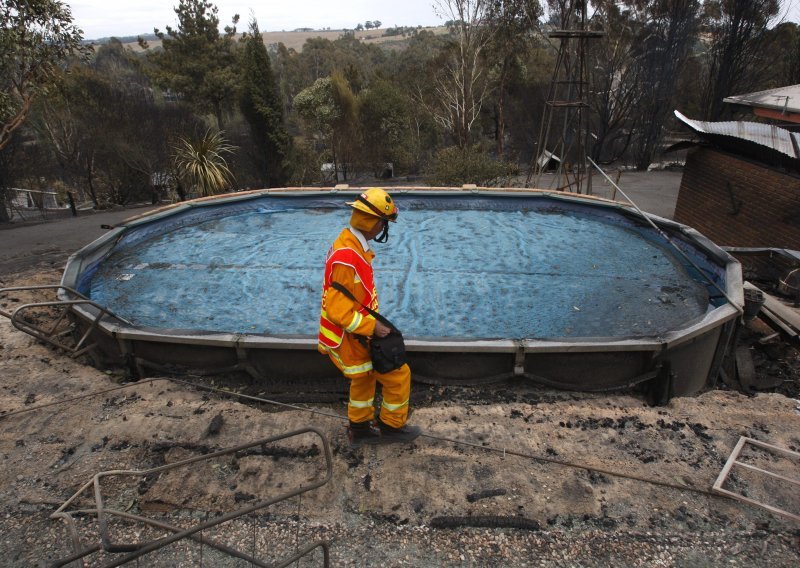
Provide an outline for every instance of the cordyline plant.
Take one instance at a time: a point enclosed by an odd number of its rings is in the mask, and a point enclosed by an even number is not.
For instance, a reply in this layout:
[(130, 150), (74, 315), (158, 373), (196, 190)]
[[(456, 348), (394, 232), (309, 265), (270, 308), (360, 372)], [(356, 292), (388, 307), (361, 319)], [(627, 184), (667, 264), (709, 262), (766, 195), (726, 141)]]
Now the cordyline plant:
[(202, 138), (193, 141), (180, 137), (174, 149), (174, 161), (179, 180), (186, 187), (194, 189), (203, 197), (222, 193), (233, 185), (234, 177), (227, 164), (224, 154), (234, 154), (236, 147), (228, 144), (223, 137), (221, 132), (209, 129)]

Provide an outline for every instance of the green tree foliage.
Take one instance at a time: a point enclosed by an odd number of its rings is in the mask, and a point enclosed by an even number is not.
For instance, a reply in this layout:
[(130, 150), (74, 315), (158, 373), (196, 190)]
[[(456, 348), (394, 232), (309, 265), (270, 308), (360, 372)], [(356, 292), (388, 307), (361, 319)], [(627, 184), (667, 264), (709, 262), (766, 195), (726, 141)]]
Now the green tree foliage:
[(87, 193), (96, 208), (101, 205), (101, 193), (98, 187), (98, 154), (102, 148), (102, 141), (96, 137), (103, 132), (98, 128), (104, 123), (103, 116), (98, 114), (104, 110), (98, 107), (98, 100), (109, 100), (104, 96), (110, 92), (110, 86), (104, 78), (87, 66), (75, 66), (61, 76), (57, 86), (52, 89), (39, 114), (36, 126), (43, 138), (50, 147), (64, 171), (80, 190), (80, 199)]
[(318, 78), (328, 76), (335, 70), (341, 70), (352, 69), (348, 74), (348, 79), (359, 83), (368, 82), (374, 77), (376, 70), (382, 66), (387, 58), (385, 52), (375, 45), (365, 43), (352, 36), (343, 36), (333, 41), (320, 38), (307, 40), (302, 49), (298, 63), (305, 71), (304, 75), (308, 82), (312, 82)]
[(249, 33), (242, 36), (241, 85), (239, 108), (249, 125), (254, 144), (253, 151), (255, 163), (265, 187), (279, 187), (285, 185), (288, 179), (288, 161), (291, 141), (284, 125), (283, 105), (278, 92), (269, 57), (256, 21), (252, 19), (249, 25)]
[(508, 86), (513, 74), (520, 72), (524, 55), (530, 48), (534, 40), (534, 32), (538, 25), (538, 20), (543, 12), (538, 0), (489, 0), (486, 21), (491, 30), (490, 41), (487, 52), (487, 58), (490, 63), (492, 82), (494, 93), (494, 111), (496, 152), (501, 158), (505, 153), (506, 124), (505, 111)]
[(338, 173), (342, 170), (346, 181), (348, 169), (352, 167), (355, 159), (359, 142), (358, 117), (359, 110), (357, 99), (343, 75), (335, 71), (331, 76), (316, 80), (313, 85), (297, 94), (294, 100), (294, 108), (305, 124), (308, 131), (317, 142), (322, 150), (330, 155), (330, 161), (334, 164), (335, 180), (339, 182)]
[(299, 53), (294, 49), (289, 49), (281, 42), (275, 46), (275, 52), (271, 60), (280, 97), (288, 119), (291, 112), (294, 96), (307, 86), (301, 78), (301, 73), (297, 61), (299, 57)]
[(398, 85), (403, 85), (406, 92), (418, 100), (426, 100), (432, 97), (434, 92), (433, 85), (435, 73), (444, 63), (447, 40), (445, 36), (435, 34), (427, 30), (423, 30), (409, 39), (406, 47), (401, 51), (394, 53), (388, 63), (386, 75), (393, 77)]
[(311, 85), (318, 79), (328, 77), (336, 70), (342, 71), (346, 76), (353, 90), (358, 91), (375, 77), (379, 70), (385, 69), (388, 56), (380, 47), (362, 42), (350, 36), (343, 36), (334, 41), (323, 38), (308, 38), (300, 52), (288, 48), (281, 43), (276, 46), (275, 63), (275, 74), (279, 85), (279, 89), (287, 112), (292, 110), (293, 100), (298, 93)]
[(202, 137), (192, 140), (185, 138), (180, 138), (174, 149), (175, 168), (178, 175), (178, 183), (182, 186), (179, 193), (188, 188), (190, 192), (195, 192), (202, 197), (213, 195), (224, 192), (232, 187), (234, 177), (228, 166), (225, 156), (235, 153), (235, 148), (227, 143), (220, 132), (209, 129)]
[[(164, 44), (140, 57), (113, 40), (102, 46), (93, 59), (69, 62), (69, 73), (61, 73), (70, 45), (55, 40), (59, 33), (75, 41), (79, 37), (62, 2), (1, 0), (0, 61), (6, 73), (0, 76), (0, 108), (7, 135), (35, 98), (30, 117), (4, 163), (15, 167), (25, 161), (32, 164), (14, 171), (57, 177), (102, 205), (109, 202), (122, 203), (155, 193), (155, 179), (180, 180), (179, 192), (211, 193), (232, 187), (234, 170), (240, 183), (271, 186), (320, 182), (321, 162), (334, 162), (337, 176), (380, 174), (388, 161), (402, 174), (425, 172), (433, 183), (448, 185), (501, 183), (514, 169), (502, 157), (533, 155), (557, 52), (536, 25), (545, 4), (551, 25), (563, 27), (562, 18), (591, 4), (591, 28), (605, 31), (604, 39), (587, 41), (585, 68), (589, 73), (590, 133), (597, 137), (592, 156), (604, 162), (623, 160), (646, 169), (661, 148), (676, 107), (696, 117), (706, 101), (749, 90), (759, 90), (800, 82), (800, 27), (789, 22), (771, 28), (769, 14), (778, 0), (516, 0), (437, 0), (438, 11), (447, 22), (447, 32), (395, 27), (385, 33), (396, 37), (379, 45), (360, 41), (352, 31), (335, 40), (312, 38), (296, 50), (281, 44), (265, 46), (255, 20), (237, 43), (232, 26), (220, 33), (216, 7), (208, 0), (179, 0), (175, 8), (178, 24), (158, 35)], [(44, 28), (55, 20), (24, 26), (19, 6), (56, 9), (65, 18), (46, 35)], [(32, 68), (42, 58), (49, 61), (46, 73), (28, 84), (30, 91), (17, 89), (17, 64), (28, 60)], [(725, 46), (754, 49), (755, 57), (722, 70), (730, 52)], [(226, 141), (207, 131), (208, 123), (227, 124)], [(725, 87), (711, 77), (737, 80)], [(59, 163), (39, 165), (42, 155)], [(0, 186), (12, 179), (0, 170)], [(176, 145), (187, 159), (175, 160)], [(577, 134), (562, 124), (558, 133)], [(743, 9), (760, 5), (760, 15)], [(230, 142), (244, 149), (233, 155)], [(374, 20), (367, 23), (373, 29), (383, 24)]]
[(445, 64), (447, 56), (446, 50), (447, 38), (427, 30), (423, 30), (411, 37), (406, 48), (392, 56), (388, 63), (385, 75), (392, 78), (395, 85), (407, 96), (412, 99), (414, 106), (424, 112), (415, 111), (412, 116), (416, 152), (415, 165), (420, 166), (432, 156), (443, 142), (444, 133), (434, 120), (434, 114), (428, 110), (434, 106), (436, 101), (435, 80), (436, 74)]
[[(234, 37), (236, 33), (235, 25), (238, 21), (238, 14), (233, 19), (233, 26), (226, 26), (224, 36), (219, 33), (218, 8), (211, 2), (204, 0), (181, 0), (174, 10), (178, 17), (178, 27), (174, 29), (166, 25), (166, 32), (153, 30), (161, 40), (163, 49), (149, 52), (149, 59), (153, 66), (155, 80), (161, 87), (171, 89), (199, 113), (210, 113), (215, 117), (218, 130), (222, 130), (225, 112), (230, 109), (235, 99), (237, 80)], [(147, 47), (146, 41), (140, 40), (142, 47)]]
[(294, 97), (293, 105), (294, 109), (303, 122), (309, 138), (316, 140), (321, 146), (332, 151), (331, 144), (332, 139), (333, 123), (339, 118), (340, 112), (334, 102), (330, 76), (316, 80), (311, 86), (304, 89)]
[(28, 115), (34, 100), (45, 90), (59, 66), (69, 57), (84, 51), (81, 47), (82, 32), (74, 25), (69, 7), (63, 2), (51, 0), (4, 0), (0, 5), (0, 150), (8, 143), (13, 132), (20, 127)]
[(313, 140), (299, 139), (292, 144), (290, 160), (292, 165), (291, 177), (289, 183), (293, 186), (302, 186), (317, 183), (322, 179), (321, 172), (322, 161), (320, 154), (316, 151), (314, 142)]
[(427, 108), (432, 114), (437, 123), (449, 132), (455, 144), (461, 148), (468, 148), (471, 144), (473, 127), (480, 116), (488, 85), (483, 58), (483, 53), (491, 39), (488, 27), (482, 24), (488, 17), (488, 0), (436, 0), (435, 4), (437, 13), (456, 22), (450, 31), (450, 40), (448, 46), (448, 57), (435, 76), (435, 98)]
[(362, 144), (359, 125), (360, 101), (353, 91), (350, 84), (341, 72), (336, 71), (331, 74), (331, 86), (334, 103), (339, 110), (338, 116), (333, 123), (333, 144), (335, 151), (335, 165), (343, 171), (345, 181), (360, 158)]
[(387, 37), (398, 36), (412, 36), (418, 33), (418, 28), (411, 26), (393, 26), (395, 27), (388, 28), (383, 32), (383, 36)]
[(726, 108), (723, 101), (725, 97), (750, 91), (759, 83), (761, 69), (755, 65), (767, 35), (769, 22), (778, 14), (780, 8), (778, 0), (710, 0), (705, 3), (708, 28), (711, 38), (709, 49), (708, 69), (703, 91), (702, 103), (705, 120), (719, 120)]
[(360, 116), (362, 131), (364, 157), (376, 175), (380, 175), (386, 163), (391, 163), (399, 170), (407, 170), (412, 166), (416, 153), (416, 146), (413, 134), (413, 125), (411, 101), (399, 88), (384, 80), (379, 80), (361, 94)]
[(297, 66), (302, 74), (301, 80), (304, 85), (308, 85), (321, 78), (328, 77), (336, 66), (336, 55), (333, 42), (325, 38), (318, 37), (307, 39), (302, 48), (297, 61)]
[[(738, 88), (735, 94), (776, 88), (800, 83), (800, 27), (797, 23), (784, 21), (766, 31), (751, 67), (756, 70), (752, 75), (757, 81), (752, 89)], [(735, 107), (723, 110), (723, 116), (729, 111), (736, 110)], [(697, 112), (698, 117), (703, 115)]]

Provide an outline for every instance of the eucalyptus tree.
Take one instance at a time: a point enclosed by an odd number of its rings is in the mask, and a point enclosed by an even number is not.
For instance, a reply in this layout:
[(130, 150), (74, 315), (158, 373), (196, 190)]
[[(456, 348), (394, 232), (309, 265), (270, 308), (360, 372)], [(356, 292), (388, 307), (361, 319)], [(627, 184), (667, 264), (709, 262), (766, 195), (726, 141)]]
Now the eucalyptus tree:
[(8, 143), (12, 134), (26, 119), (36, 98), (45, 91), (59, 67), (73, 55), (85, 53), (81, 45), (82, 31), (74, 24), (69, 6), (62, 2), (54, 0), (4, 0), (0, 5), (0, 150)]
[[(793, 22), (782, 21), (767, 31), (761, 47), (752, 67), (759, 71), (757, 87), (751, 90), (762, 90), (796, 84), (800, 83), (800, 25)], [(746, 91), (742, 89), (735, 95)]]
[(434, 10), (439, 16), (452, 23), (446, 60), (434, 78), (434, 86), (436, 98), (428, 107), (437, 123), (450, 133), (456, 145), (462, 149), (470, 146), (472, 137), (472, 129), (479, 117), (487, 94), (488, 86), (487, 75), (483, 59), (484, 53), (491, 39), (488, 26), (484, 25), (489, 13), (489, 0), (434, 0)]
[(587, 53), (587, 63), (589, 70), (590, 87), (588, 101), (591, 110), (590, 127), (594, 142), (591, 150), (592, 158), (596, 161), (610, 163), (622, 158), (629, 148), (637, 123), (636, 111), (644, 91), (640, 83), (645, 68), (637, 63), (638, 47), (644, 22), (635, 6), (622, 3), (615, 0), (598, 0), (594, 2), (596, 10), (590, 22), (590, 28), (604, 32), (604, 37), (592, 40), (591, 49)]
[(147, 43), (140, 36), (139, 43), (144, 49), (148, 49), (148, 58), (153, 66), (153, 75), (158, 85), (171, 90), (201, 114), (209, 113), (215, 117), (218, 130), (222, 130), (224, 123), (224, 114), (233, 106), (238, 78), (237, 72), (234, 37), (239, 16), (234, 16), (231, 26), (226, 26), (222, 35), (219, 30), (218, 7), (206, 0), (179, 0), (179, 5), (173, 9), (178, 17), (178, 28), (167, 26), (162, 33), (157, 27), (154, 31), (162, 43), (162, 49), (150, 51)]
[(252, 19), (249, 24), (249, 32), (242, 35), (241, 72), (241, 88), (239, 100), (239, 107), (249, 126), (254, 145), (252, 154), (262, 181), (266, 187), (284, 186), (288, 179), (288, 161), (291, 141), (284, 124), (283, 105), (278, 91), (269, 56), (256, 20)]
[(522, 71), (525, 54), (534, 43), (534, 33), (538, 28), (538, 21), (543, 13), (539, 0), (489, 0), (485, 24), (491, 28), (491, 41), (488, 46), (487, 53), (490, 66), (494, 96), (496, 153), (500, 158), (505, 154), (506, 104), (508, 85), (513, 73)]
[(436, 105), (435, 76), (445, 66), (448, 55), (446, 51), (447, 39), (441, 34), (435, 34), (428, 30), (423, 30), (411, 36), (404, 50), (392, 53), (387, 62), (385, 75), (412, 100), (414, 106), (426, 112), (412, 112), (415, 158), (415, 166), (419, 166), (429, 158), (442, 143), (442, 128), (435, 122), (433, 109)]
[[(85, 49), (81, 46), (82, 32), (74, 23), (70, 9), (64, 2), (53, 0), (3, 0), (0, 4), (0, 151), (9, 144), (15, 131), (19, 129), (28, 117), (34, 102), (47, 89), (59, 67), (70, 57), (84, 53)], [(3, 181), (7, 176), (0, 174), (0, 223), (10, 220), (6, 205), (6, 187)]]
[(311, 84), (318, 79), (329, 77), (336, 65), (335, 49), (332, 41), (326, 38), (318, 37), (313, 37), (307, 39), (303, 45), (298, 57), (296, 63), (302, 75), (302, 81), (306, 86)]
[[(643, 13), (644, 24), (637, 34), (636, 48), (632, 53), (635, 63), (639, 67), (638, 80), (640, 87), (639, 100), (635, 112), (636, 127), (634, 133), (634, 162), (637, 170), (646, 170), (653, 161), (663, 137), (664, 125), (671, 114), (678, 84), (677, 80), (690, 54), (691, 49), (698, 36), (700, 21), (700, 0), (652, 0), (645, 3)], [(631, 5), (637, 5), (637, 0), (625, 0)]]
[(0, 150), (0, 223), (6, 223), (10, 221), (13, 213), (7, 210), (14, 208), (10, 203), (6, 206), (6, 192), (8, 188), (14, 187), (22, 176), (26, 165), (25, 160), (20, 158), (24, 151), (23, 144), (23, 136), (15, 136), (10, 138), (9, 142)]
[[(707, 73), (704, 79), (702, 102), (705, 120), (719, 120), (725, 108), (723, 101), (725, 97), (750, 91), (758, 86), (764, 74), (764, 68), (758, 65), (760, 54), (767, 38), (770, 23), (779, 14), (780, 4), (778, 0), (708, 0), (705, 5), (707, 24), (707, 32), (710, 38)], [(776, 62), (769, 62), (770, 66)]]
[(386, 60), (386, 53), (378, 46), (366, 43), (349, 34), (345, 34), (334, 40), (319, 37), (307, 39), (302, 48), (291, 60), (296, 69), (294, 80), (300, 82), (301, 86), (300, 90), (311, 84), (318, 79), (330, 76), (335, 71), (341, 71), (345, 74), (353, 90), (357, 91), (371, 80), (377, 69), (381, 68)]
[(298, 93), (294, 100), (294, 109), (303, 122), (309, 138), (314, 139), (322, 153), (329, 155), (334, 168), (335, 180), (339, 181), (339, 171), (343, 171), (345, 180), (347, 179), (347, 171), (356, 156), (359, 143), (358, 134), (358, 101), (346, 80), (340, 72), (333, 72), (331, 76), (318, 79), (310, 86)]
[(88, 66), (75, 64), (61, 74), (50, 89), (47, 97), (41, 101), (34, 123), (42, 142), (52, 151), (63, 173), (78, 189), (80, 196), (88, 195), (95, 207), (99, 207), (103, 198), (98, 182), (98, 156), (103, 146), (101, 125), (104, 121), (99, 113), (103, 110), (95, 102), (109, 92), (110, 86), (107, 81)]
[(280, 42), (275, 45), (270, 47), (271, 59), (278, 89), (286, 117), (291, 113), (294, 97), (303, 89), (309, 85), (304, 80), (298, 64), (299, 54), (294, 48), (287, 48), (284, 43)]
[(364, 158), (371, 166), (376, 175), (381, 173), (386, 163), (392, 163), (395, 170), (408, 170), (414, 163), (417, 152), (414, 134), (413, 107), (410, 99), (402, 90), (387, 80), (376, 80), (360, 94), (360, 119), (363, 141)]

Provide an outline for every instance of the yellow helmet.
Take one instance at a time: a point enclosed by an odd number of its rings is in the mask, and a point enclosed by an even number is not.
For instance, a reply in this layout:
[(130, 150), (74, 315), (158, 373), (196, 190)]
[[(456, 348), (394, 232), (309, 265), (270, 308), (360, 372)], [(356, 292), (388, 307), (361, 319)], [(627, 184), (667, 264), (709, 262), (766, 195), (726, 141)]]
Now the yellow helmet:
[(399, 211), (390, 195), (384, 190), (380, 188), (369, 188), (358, 196), (355, 201), (347, 203), (350, 207), (376, 217), (394, 222), (397, 218)]

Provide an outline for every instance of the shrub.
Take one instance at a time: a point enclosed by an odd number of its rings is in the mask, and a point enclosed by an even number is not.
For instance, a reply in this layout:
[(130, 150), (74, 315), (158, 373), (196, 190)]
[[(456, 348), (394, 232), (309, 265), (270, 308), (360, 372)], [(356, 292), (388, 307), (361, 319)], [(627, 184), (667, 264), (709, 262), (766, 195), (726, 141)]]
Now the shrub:
[(320, 182), (321, 176), (320, 168), (323, 158), (314, 150), (313, 143), (300, 140), (296, 140), (291, 148), (290, 159), (289, 161), (292, 165), (292, 170), (289, 182), (290, 186), (301, 186), (314, 184)]
[(509, 177), (518, 173), (518, 167), (514, 164), (496, 159), (476, 147), (462, 149), (454, 146), (440, 150), (435, 156), (425, 175), (427, 182), (434, 186), (460, 186), (466, 184), (475, 184), (479, 186), (491, 186), (502, 185)]

